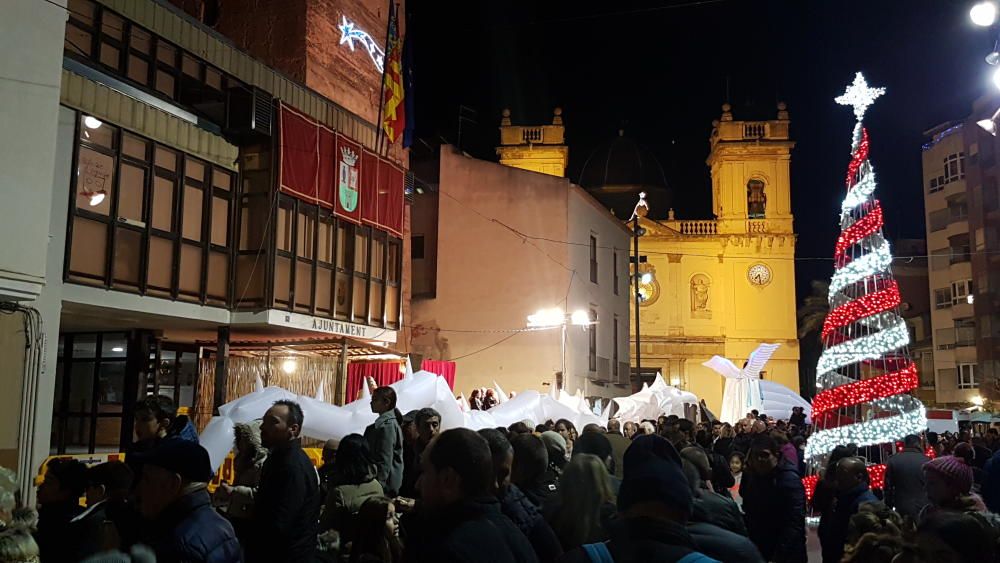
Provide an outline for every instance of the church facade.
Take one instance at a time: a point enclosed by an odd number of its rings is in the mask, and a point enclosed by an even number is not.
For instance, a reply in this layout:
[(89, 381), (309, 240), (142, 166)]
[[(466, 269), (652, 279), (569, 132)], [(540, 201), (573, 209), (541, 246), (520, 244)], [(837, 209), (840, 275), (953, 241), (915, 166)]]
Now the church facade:
[[(640, 283), (640, 339), (635, 336), (635, 306), (630, 307), (629, 332), (633, 390), (661, 373), (667, 383), (697, 394), (715, 414), (721, 408), (724, 378), (701, 364), (717, 354), (740, 366), (761, 342), (781, 344), (761, 375), (799, 392), (794, 253), (795, 243), (791, 205), (790, 162), (794, 144), (789, 135), (790, 120), (786, 105), (778, 104), (775, 119), (764, 121), (736, 121), (728, 104), (713, 125), (707, 162), (711, 172), (713, 218), (677, 219), (668, 185), (664, 173), (653, 153), (621, 133), (607, 145), (591, 154), (580, 172), (579, 183), (632, 230), (629, 217), (642, 192), (650, 210), (640, 209), (639, 274), (646, 283)], [(512, 128), (506, 112), (501, 127), (502, 144), (498, 148), (501, 164), (562, 177), (567, 157), (562, 137), (537, 127), (538, 133), (505, 135)], [(635, 257), (630, 241), (631, 275), (635, 275)], [(637, 366), (636, 343), (638, 339), (641, 366)]]
[[(639, 243), (639, 274), (650, 274), (640, 286), (640, 334), (641, 374), (645, 380), (659, 371), (667, 382), (697, 394), (716, 414), (721, 406), (724, 378), (701, 364), (715, 355), (725, 356), (740, 367), (760, 342), (781, 344), (761, 375), (799, 392), (794, 253), (795, 237), (791, 207), (790, 154), (794, 144), (789, 135), (789, 117), (785, 104), (779, 104), (776, 119), (767, 121), (736, 121), (729, 106), (724, 104), (721, 118), (713, 123), (707, 164), (711, 171), (713, 219), (676, 219), (672, 208), (664, 220), (653, 220), (640, 208), (640, 227), (646, 231)], [(636, 340), (633, 309), (630, 339), (634, 369)]]

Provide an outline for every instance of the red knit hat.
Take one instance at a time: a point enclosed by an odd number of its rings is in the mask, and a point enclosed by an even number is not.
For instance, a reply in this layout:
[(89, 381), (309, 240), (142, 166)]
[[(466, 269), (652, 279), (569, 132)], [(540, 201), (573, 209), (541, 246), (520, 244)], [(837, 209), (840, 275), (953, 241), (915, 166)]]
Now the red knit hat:
[(923, 468), (925, 472), (932, 471), (943, 477), (963, 494), (968, 494), (971, 490), (973, 482), (973, 472), (971, 468), (964, 459), (951, 455), (936, 458), (924, 464)]

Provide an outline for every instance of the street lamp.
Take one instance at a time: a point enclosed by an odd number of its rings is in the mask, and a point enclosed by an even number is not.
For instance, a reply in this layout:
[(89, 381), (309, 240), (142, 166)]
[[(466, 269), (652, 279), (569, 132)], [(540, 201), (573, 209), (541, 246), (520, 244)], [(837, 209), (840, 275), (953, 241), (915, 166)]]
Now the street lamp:
[(997, 4), (993, 1), (985, 1), (977, 2), (970, 10), (970, 18), (975, 25), (983, 27), (989, 27), (996, 23), (998, 14)]
[(629, 220), (633, 223), (633, 255), (632, 263), (634, 267), (633, 272), (635, 319), (635, 337), (636, 341), (635, 354), (636, 376), (641, 378), (640, 325), (640, 306), (643, 299), (640, 293), (640, 282), (646, 284), (652, 282), (652, 272), (647, 272), (640, 275), (639, 268), (640, 264), (639, 245), (639, 237), (646, 233), (640, 225), (640, 217), (646, 215), (648, 211), (648, 205), (645, 199), (646, 193), (640, 192), (638, 201)]
[(542, 309), (527, 317), (527, 324), (528, 328), (541, 330), (561, 327), (561, 368), (564, 380), (566, 376), (566, 352), (567, 330), (568, 325), (585, 327), (597, 324), (597, 319), (592, 317), (588, 311), (579, 309), (568, 315), (560, 308), (554, 308)]

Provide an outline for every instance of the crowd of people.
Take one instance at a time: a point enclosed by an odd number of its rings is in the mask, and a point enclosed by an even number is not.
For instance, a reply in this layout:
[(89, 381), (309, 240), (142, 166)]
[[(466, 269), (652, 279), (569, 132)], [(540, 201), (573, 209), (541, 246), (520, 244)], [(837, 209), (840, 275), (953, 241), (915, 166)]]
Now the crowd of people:
[[(255, 422), (235, 427), (234, 480), (208, 492), (215, 471), (185, 416), (177, 416), (169, 400), (150, 396), (136, 409), (136, 441), (124, 459), (89, 467), (72, 458), (50, 460), (37, 491), (37, 510), (21, 505), (12, 472), (0, 469), (0, 562), (139, 561), (232, 563), (292, 561), (367, 562), (449, 561), (546, 562), (806, 562), (807, 548), (804, 444), (809, 430), (803, 412), (795, 411), (789, 420), (774, 420), (753, 412), (735, 424), (693, 421), (669, 415), (652, 420), (589, 424), (578, 431), (571, 421), (520, 422), (505, 428), (441, 430), (441, 414), (429, 408), (401, 414), (392, 387), (380, 387), (372, 394), (371, 407), (378, 418), (363, 432), (325, 443), (318, 470), (301, 446), (302, 410), (294, 401), (277, 401)], [(884, 487), (872, 490), (865, 450), (846, 444), (832, 451), (811, 495), (824, 562), (997, 562), (997, 512), (1000, 508), (1000, 434), (991, 429), (984, 437), (959, 434), (908, 436), (885, 466)]]

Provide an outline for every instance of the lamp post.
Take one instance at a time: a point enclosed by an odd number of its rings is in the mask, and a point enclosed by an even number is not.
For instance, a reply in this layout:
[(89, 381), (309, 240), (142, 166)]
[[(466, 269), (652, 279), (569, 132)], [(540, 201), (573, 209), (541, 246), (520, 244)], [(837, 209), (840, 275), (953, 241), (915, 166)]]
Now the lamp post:
[(568, 314), (559, 308), (540, 309), (534, 314), (527, 317), (527, 324), (528, 328), (541, 330), (559, 327), (561, 331), (561, 371), (564, 383), (566, 376), (566, 359), (567, 327), (570, 325), (586, 327), (597, 323), (597, 318), (591, 318), (588, 311), (580, 309)]
[(646, 192), (640, 192), (638, 201), (634, 209), (631, 219), (633, 223), (633, 261), (634, 266), (632, 279), (634, 287), (635, 329), (635, 354), (636, 376), (641, 378), (641, 355), (640, 346), (641, 342), (640, 331), (640, 307), (642, 300), (640, 292), (640, 270), (639, 239), (645, 232), (640, 225), (640, 216), (644, 216), (648, 210), (648, 205), (645, 200)]

